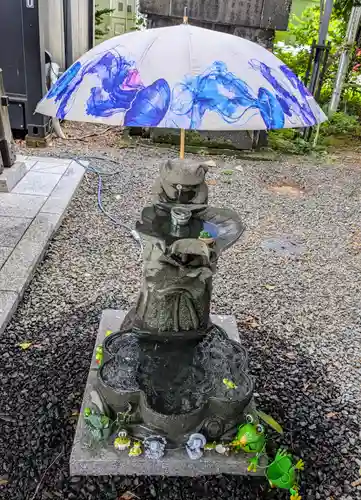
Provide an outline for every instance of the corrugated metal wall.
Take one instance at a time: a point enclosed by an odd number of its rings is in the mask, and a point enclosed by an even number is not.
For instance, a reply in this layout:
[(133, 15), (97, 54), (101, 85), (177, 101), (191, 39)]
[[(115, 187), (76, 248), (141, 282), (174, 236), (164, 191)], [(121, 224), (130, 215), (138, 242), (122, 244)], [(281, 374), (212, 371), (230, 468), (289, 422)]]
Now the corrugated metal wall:
[[(63, 0), (47, 0), (42, 7), (42, 21), (44, 37), (44, 46), (51, 54), (55, 62), (59, 64), (61, 68), (65, 68), (65, 44), (64, 21)], [(71, 0), (70, 4), (71, 6), (72, 58), (73, 62), (86, 52), (89, 48), (89, 31), (90, 27), (89, 20), (89, 16), (91, 12), (91, 3), (95, 0)]]
[(89, 17), (90, 11), (89, 0), (71, 0), (72, 31), (73, 55), (73, 60), (77, 59), (85, 53), (89, 48)]
[(53, 60), (59, 64), (63, 69), (65, 65), (64, 32), (63, 5), (62, 0), (49, 0), (43, 3), (41, 13), (44, 37), (44, 47), (51, 53)]

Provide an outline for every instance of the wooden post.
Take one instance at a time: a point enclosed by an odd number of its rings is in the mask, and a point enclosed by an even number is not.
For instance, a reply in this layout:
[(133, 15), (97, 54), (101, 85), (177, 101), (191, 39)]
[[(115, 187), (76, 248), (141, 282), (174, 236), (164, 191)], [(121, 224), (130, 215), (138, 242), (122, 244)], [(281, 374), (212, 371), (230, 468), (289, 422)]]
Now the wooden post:
[(16, 162), (15, 145), (13, 139), (10, 123), (8, 109), (9, 100), (5, 93), (2, 74), (2, 70), (0, 68), (0, 174), (2, 170), (2, 165), (6, 167), (10, 167)]
[(185, 129), (181, 129), (180, 132), (180, 159), (184, 159), (185, 155)]

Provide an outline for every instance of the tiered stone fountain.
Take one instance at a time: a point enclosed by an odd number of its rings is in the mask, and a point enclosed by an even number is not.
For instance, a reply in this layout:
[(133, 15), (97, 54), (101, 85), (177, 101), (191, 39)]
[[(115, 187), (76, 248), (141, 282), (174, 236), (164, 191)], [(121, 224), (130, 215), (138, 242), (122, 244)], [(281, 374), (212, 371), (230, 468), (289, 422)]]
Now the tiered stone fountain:
[[(179, 466), (180, 462), (191, 461), (185, 452), (188, 445), (189, 456), (195, 456), (189, 446), (189, 438), (203, 447), (202, 441), (223, 443), (235, 436), (238, 424), (244, 422), (251, 409), (253, 382), (247, 374), (247, 353), (240, 343), (230, 339), (227, 331), (210, 319), (210, 305), (212, 290), (212, 280), (220, 254), (238, 240), (245, 229), (238, 215), (231, 210), (208, 206), (207, 165), (183, 160), (169, 160), (161, 166), (159, 176), (154, 187), (155, 203), (144, 208), (136, 229), (142, 241), (144, 265), (143, 280), (137, 304), (125, 317), (118, 330), (110, 334), (97, 349), (99, 366), (96, 373), (91, 371), (84, 399), (84, 407), (95, 403), (98, 410), (118, 426), (116, 430), (109, 428), (105, 435), (110, 439), (102, 450), (84, 451), (86, 430), (83, 422), (79, 424), (71, 461), (71, 472), (78, 474), (125, 474), (129, 473), (150, 474), (202, 474), (222, 472), (247, 473), (246, 459), (239, 456), (226, 457), (214, 454), (212, 459), (202, 458), (196, 464)], [(127, 432), (138, 444), (152, 442), (162, 453), (154, 454), (162, 460), (150, 460), (151, 451), (132, 459), (126, 455), (117, 455), (113, 448), (114, 438), (118, 435), (117, 448), (127, 447)], [(125, 426), (128, 432), (118, 430)]]

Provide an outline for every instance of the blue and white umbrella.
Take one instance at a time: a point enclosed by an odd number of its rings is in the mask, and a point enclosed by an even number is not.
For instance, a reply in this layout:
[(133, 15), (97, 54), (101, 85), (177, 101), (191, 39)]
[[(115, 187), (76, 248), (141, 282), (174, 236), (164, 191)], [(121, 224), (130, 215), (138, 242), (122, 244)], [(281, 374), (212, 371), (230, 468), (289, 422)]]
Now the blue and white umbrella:
[(231, 35), (183, 24), (178, 26), (129, 33), (108, 40), (89, 51), (67, 70), (38, 105), (36, 111), (43, 114), (61, 119), (138, 127), (157, 127), (204, 130), (257, 130), (313, 126), (328, 119), (313, 97), (292, 71), (270, 52), (253, 42)]

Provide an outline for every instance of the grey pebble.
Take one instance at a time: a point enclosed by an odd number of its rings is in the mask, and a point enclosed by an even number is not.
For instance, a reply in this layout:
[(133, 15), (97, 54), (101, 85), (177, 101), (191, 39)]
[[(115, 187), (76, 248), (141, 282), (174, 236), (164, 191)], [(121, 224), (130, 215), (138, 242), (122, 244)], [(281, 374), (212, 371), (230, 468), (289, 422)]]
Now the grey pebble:
[[(239, 159), (220, 157), (208, 176), (217, 182), (210, 186), (209, 204), (235, 209), (248, 226), (244, 238), (220, 258), (213, 286), (212, 313), (236, 315), (242, 342), (249, 351), (250, 369), (256, 383), (257, 406), (284, 425), (284, 436), (268, 433), (276, 446), (290, 447), (296, 456), (304, 459), (306, 467), (301, 476), (303, 498), (356, 500), (361, 497), (359, 489), (345, 491), (358, 474), (355, 457), (361, 454), (353, 439), (360, 433), (361, 407), (359, 361), (361, 357), (360, 278), (361, 254), (357, 249), (357, 233), (361, 216), (359, 193), (361, 188), (361, 171), (350, 164), (293, 157), (269, 162), (249, 160), (242, 162), (242, 171), (238, 171)], [(68, 471), (68, 455), (74, 436), (74, 426), (69, 416), (80, 406), (101, 311), (106, 308), (130, 308), (134, 303), (141, 282), (142, 266), (139, 249), (127, 231), (116, 226), (98, 211), (96, 199), (97, 178), (87, 173), (58, 231), (53, 239), (0, 343), (0, 356), (6, 376), (1, 378), (3, 413), (15, 419), (16, 425), (3, 426), (0, 433), (1, 454), (10, 471), (16, 471), (6, 488), (6, 499), (20, 499), (19, 491), (31, 496), (46, 468), (60, 451), (65, 451), (45, 477), (42, 488), (60, 499), (93, 500), (115, 498), (125, 491), (132, 491), (143, 500), (155, 499), (225, 500), (231, 497), (258, 500), (267, 492), (268, 484), (229, 476), (225, 482), (216, 477), (189, 479), (185, 478), (129, 477), (70, 479)], [(140, 216), (142, 207), (151, 201), (151, 191), (160, 163), (170, 156), (176, 158), (178, 152), (146, 147), (115, 151), (120, 163), (117, 167), (94, 160), (97, 167), (116, 170), (116, 175), (104, 176), (102, 199), (107, 211), (117, 219), (133, 227)], [(55, 141), (55, 146), (44, 153), (65, 156), (80, 154), (105, 154), (91, 144), (78, 146), (71, 141)], [(282, 241), (297, 241), (297, 256), (289, 258), (263, 243)], [(299, 196), (275, 193), (273, 187), (286, 184), (303, 188)], [(23, 353), (15, 344), (28, 339), (44, 347)], [(234, 169), (231, 184), (223, 183), (222, 168)], [(248, 317), (255, 318), (258, 326), (250, 328)], [(204, 156), (196, 156), (195, 161), (204, 161)]]

